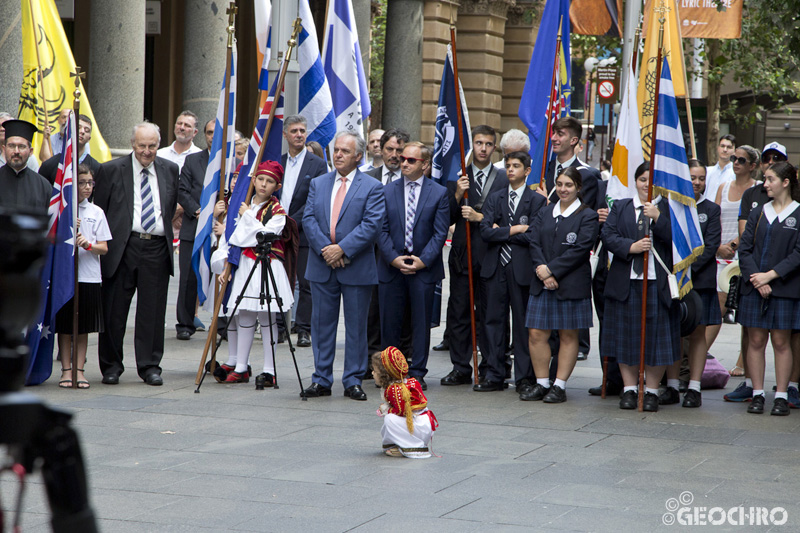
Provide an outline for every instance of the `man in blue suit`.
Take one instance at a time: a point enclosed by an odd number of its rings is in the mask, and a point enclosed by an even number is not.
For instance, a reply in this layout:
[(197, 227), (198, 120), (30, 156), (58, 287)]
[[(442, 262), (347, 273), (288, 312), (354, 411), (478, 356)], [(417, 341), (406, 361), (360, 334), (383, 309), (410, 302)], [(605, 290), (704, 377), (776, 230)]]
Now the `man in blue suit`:
[(388, 346), (398, 346), (401, 339), (404, 311), (408, 301), (411, 307), (413, 356), (408, 374), (421, 382), (424, 391), (430, 340), (430, 327), (436, 283), (444, 278), (442, 251), (449, 225), (449, 199), (446, 188), (425, 177), (424, 173), (430, 165), (432, 153), (428, 147), (417, 141), (405, 145), (400, 159), (402, 178), (385, 186), (386, 215), (379, 244), (381, 258), (378, 264), (381, 332), (382, 341)]
[(340, 298), (344, 307), (346, 336), (344, 369), (342, 381), (345, 388), (344, 395), (355, 400), (366, 400), (366, 395), (361, 386), (361, 379), (368, 368), (367, 331), (367, 317), (372, 287), (379, 281), (373, 247), (382, 229), (385, 206), (382, 186), (379, 182), (359, 171), (358, 167), (366, 149), (366, 143), (360, 136), (347, 132), (339, 132), (335, 138), (333, 156), (335, 171), (311, 180), (303, 221), (303, 225), (309, 244), (309, 257), (305, 276), (311, 285), (312, 304), (311, 327), (315, 368), (311, 385), (300, 394), (305, 397), (331, 396)]

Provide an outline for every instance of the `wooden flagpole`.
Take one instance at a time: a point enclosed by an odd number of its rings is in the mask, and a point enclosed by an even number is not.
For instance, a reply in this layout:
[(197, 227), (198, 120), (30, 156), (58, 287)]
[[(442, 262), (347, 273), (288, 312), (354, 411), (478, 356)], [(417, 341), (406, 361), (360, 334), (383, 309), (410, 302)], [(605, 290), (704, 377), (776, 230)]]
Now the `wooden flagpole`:
[[(68, 133), (72, 138), (72, 194), (73, 218), (72, 223), (75, 230), (75, 238), (73, 239), (74, 277), (73, 316), (73, 332), (71, 340), (71, 367), (72, 389), (78, 389), (77, 376), (78, 369), (77, 358), (79, 326), (79, 248), (77, 244), (78, 224), (78, 167), (79, 163), (77, 151), (78, 143), (77, 129), (79, 123), (80, 101), (80, 81), (86, 74), (81, 72), (81, 68), (76, 66), (75, 72), (70, 74), (75, 80), (75, 88), (73, 92), (74, 100), (73, 105), (74, 115), (71, 119), (73, 123)], [(66, 149), (66, 142), (62, 149)]]
[[(294, 23), (294, 30), (288, 42), (288, 48), (282, 65), (274, 99), (271, 108), (264, 134), (258, 153), (250, 171), (250, 181), (245, 202), (249, 204), (254, 189), (253, 176), (263, 157), (264, 150), (268, 140), (271, 126), (274, 120), (277, 108), (277, 103), (282, 92), (292, 50), (297, 44), (297, 40), (301, 27), (301, 19), (297, 18)], [(199, 386), (194, 391), (199, 394), (199, 387), (202, 379), (209, 350), (216, 337), (218, 318), (222, 297), (225, 293), (231, 272), (231, 266), (228, 262), (223, 273), (223, 281), (216, 298), (214, 308), (211, 325), (210, 325), (200, 364), (197, 372), (195, 384)], [(215, 356), (215, 351), (212, 355), (212, 361)], [(229, 209), (236, 207), (229, 205)]]
[[(479, 378), (478, 373), (476, 320), (475, 315), (475, 298), (473, 281), (474, 277), (472, 258), (471, 233), (470, 221), (466, 221), (465, 226), (468, 269), (469, 297), (471, 336), (474, 382), (478, 384)], [(455, 25), (451, 8), (450, 27), (451, 50), (453, 62), (454, 86), (457, 111), (456, 109), (461, 166), (461, 176), (468, 176), (467, 171), (463, 130), (463, 124), (462, 107), (457, 62)], [(470, 191), (466, 190), (463, 197), (468, 203)]]
[[(657, 61), (656, 66), (656, 81), (654, 102), (651, 158), (649, 164), (649, 173), (647, 199), (648, 203), (652, 201), (653, 193), (653, 180), (655, 156), (655, 147), (657, 130), (660, 84), (662, 65), (662, 52), (665, 16), (668, 9), (661, 0), (660, 6), (656, 10), (662, 15), (659, 19), (660, 24)], [(642, 413), (645, 382), (645, 360), (647, 299), (648, 283), (649, 253), (644, 253), (643, 262), (642, 300), (641, 311), (639, 380), (638, 387), (638, 410)]]
[[(550, 143), (553, 108), (554, 102), (550, 101), (548, 106), (545, 139), (539, 188), (545, 193), (545, 198), (549, 198), (549, 192), (546, 188), (546, 176), (548, 161), (548, 155), (550, 148)], [(562, 33), (563, 15), (559, 22), (559, 27), (557, 35), (557, 40), (553, 71), (551, 80), (550, 95), (552, 100), (553, 91), (556, 86), (560, 60), (560, 56), (562, 37)], [(556, 96), (560, 99), (560, 94)]]

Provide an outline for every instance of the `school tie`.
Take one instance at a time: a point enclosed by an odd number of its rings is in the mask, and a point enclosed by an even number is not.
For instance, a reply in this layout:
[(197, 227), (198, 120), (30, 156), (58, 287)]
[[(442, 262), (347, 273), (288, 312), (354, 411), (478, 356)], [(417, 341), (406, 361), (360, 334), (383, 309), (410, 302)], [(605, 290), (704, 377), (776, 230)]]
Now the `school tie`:
[(478, 202), (482, 197), (482, 193), (484, 185), (485, 176), (483, 171), (479, 170), (476, 175), (476, 192), (477, 198), (473, 201)]
[(149, 173), (148, 169), (144, 168), (141, 173), (141, 198), (142, 202), (141, 219), (141, 224), (145, 233), (151, 233), (155, 230), (156, 222), (153, 198), (152, 192), (149, 181)]
[[(636, 241), (640, 240), (646, 236), (644, 215), (643, 212), (643, 205), (636, 208), (639, 212), (637, 219), (637, 236)], [(633, 264), (633, 269), (635, 274), (640, 275), (643, 273), (644, 263), (644, 253), (634, 255)]]
[(346, 194), (347, 190), (346, 187), (347, 181), (347, 177), (340, 177), (341, 184), (335, 196), (332, 208), (331, 227), (331, 231), (330, 231), (332, 243), (336, 243), (335, 229)]
[(405, 249), (409, 254), (413, 249), (413, 230), (415, 218), (416, 188), (418, 184), (414, 182), (409, 182), (408, 203), (406, 213), (405, 236)]
[[(511, 258), (511, 247), (509, 243), (504, 243), (501, 248), (501, 265), (504, 266), (510, 262)], [(512, 225), (515, 209), (515, 202), (517, 195), (516, 191), (511, 191), (509, 195), (509, 225)]]

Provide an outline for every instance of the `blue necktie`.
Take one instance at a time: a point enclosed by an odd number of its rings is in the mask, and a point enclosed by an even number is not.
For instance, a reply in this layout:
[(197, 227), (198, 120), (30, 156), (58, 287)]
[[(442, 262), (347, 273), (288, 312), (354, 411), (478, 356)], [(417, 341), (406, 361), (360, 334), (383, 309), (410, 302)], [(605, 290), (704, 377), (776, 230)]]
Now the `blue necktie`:
[(152, 233), (156, 227), (156, 222), (153, 198), (152, 192), (149, 181), (150, 172), (146, 168), (142, 170), (141, 187), (142, 208), (141, 217), (141, 223), (145, 233)]
[[(501, 265), (505, 266), (510, 262), (511, 258), (511, 247), (509, 243), (504, 243), (501, 249)], [(509, 226), (512, 225), (515, 209), (515, 202), (517, 195), (516, 191), (511, 191), (509, 195)]]
[(409, 254), (413, 249), (413, 229), (415, 218), (415, 191), (418, 184), (414, 182), (409, 182), (408, 204), (406, 214), (405, 237), (405, 248)]

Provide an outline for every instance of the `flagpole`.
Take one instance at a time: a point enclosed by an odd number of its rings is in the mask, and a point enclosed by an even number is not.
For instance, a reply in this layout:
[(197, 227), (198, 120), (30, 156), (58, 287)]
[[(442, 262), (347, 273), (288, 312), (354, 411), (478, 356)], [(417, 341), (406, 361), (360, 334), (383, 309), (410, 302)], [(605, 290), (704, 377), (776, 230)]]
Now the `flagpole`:
[[(281, 69), (276, 90), (275, 98), (271, 107), (264, 135), (257, 155), (250, 170), (250, 181), (246, 198), (246, 204), (250, 203), (254, 187), (253, 175), (261, 161), (269, 135), (270, 129), (275, 117), (279, 97), (282, 92), (292, 50), (297, 44), (297, 40), (301, 27), (301, 19), (297, 18), (294, 23), (294, 29), (288, 44), (288, 48)], [(230, 263), (226, 263), (225, 269), (222, 275), (222, 282), (221, 287), (215, 282), (215, 289), (219, 286), (219, 292), (215, 294), (215, 301), (212, 319), (199, 367), (197, 372), (195, 384), (198, 386), (194, 393), (199, 393), (199, 387), (202, 382), (207, 358), (212, 342), (216, 337), (219, 311), (221, 307), (221, 295), (225, 294), (232, 268)], [(212, 362), (215, 358), (216, 352), (212, 352)], [(229, 210), (236, 206), (229, 206)]]
[[(470, 220), (465, 223), (468, 272), (470, 321), (474, 380), (477, 385), (479, 380), (478, 371), (477, 348), (476, 319), (475, 314), (475, 298), (473, 281), (474, 277), (472, 258), (471, 233)], [(457, 61), (455, 27), (451, 5), (450, 22), (450, 31), (452, 62), (454, 78), (457, 120), (458, 124), (458, 134), (460, 151), (461, 171), (461, 176), (467, 176), (463, 130), (462, 105), (461, 101)], [(468, 202), (469, 198), (469, 190), (464, 192), (463, 198)]]
[[(649, 172), (647, 198), (648, 203), (652, 201), (653, 193), (653, 177), (655, 164), (655, 148), (658, 118), (659, 97), (662, 66), (662, 59), (664, 27), (665, 18), (663, 14), (669, 10), (661, 0), (659, 8), (653, 8), (662, 15), (659, 19), (660, 26), (658, 40), (658, 51), (656, 67), (656, 80), (652, 129), (652, 140), (649, 167)], [(649, 253), (644, 253), (643, 262), (642, 298), (641, 312), (639, 380), (638, 387), (638, 411), (643, 412), (643, 403), (645, 379), (645, 346), (647, 299), (648, 283)]]
[[(36, 32), (37, 25), (35, 19), (34, 12), (32, 4), (32, 0), (28, 0), (31, 19), (31, 23), (34, 33), (35, 46), (37, 61), (37, 71), (39, 86), (41, 90), (42, 98), (42, 105), (44, 116), (44, 125), (45, 129), (49, 129), (49, 119), (45, 91), (43, 70), (41, 64), (40, 54), (38, 45), (39, 43), (39, 38)], [(52, 154), (52, 145), (49, 135), (45, 139)], [(38, 35), (42, 35), (40, 31)], [(73, 377), (73, 381), (77, 378)]]
[[(75, 88), (73, 92), (74, 99), (73, 106), (74, 115), (72, 119), (72, 124), (68, 133), (71, 137), (75, 134), (70, 145), (72, 149), (72, 200), (72, 226), (75, 230), (75, 238), (73, 239), (74, 277), (73, 313), (73, 332), (71, 340), (71, 347), (72, 389), (78, 389), (77, 378), (78, 367), (77, 360), (77, 352), (79, 328), (79, 248), (77, 244), (78, 224), (78, 177), (77, 130), (80, 108), (80, 79), (86, 75), (81, 72), (81, 68), (76, 66), (75, 72), (70, 74), (75, 78)], [(66, 150), (67, 144), (66, 139), (62, 150)]]
[[(545, 198), (549, 197), (549, 191), (546, 190), (546, 173), (548, 161), (548, 153), (550, 148), (549, 144), (550, 142), (553, 106), (553, 102), (550, 101), (548, 107), (545, 140), (541, 171), (539, 188), (545, 193)], [(555, 53), (553, 71), (551, 80), (550, 95), (552, 100), (553, 91), (557, 82), (557, 77), (559, 65), (559, 60), (562, 38), (562, 34), (563, 14), (559, 21), (559, 29), (557, 35), (556, 49)]]
[(232, 66), (233, 56), (233, 44), (235, 29), (235, 19), (238, 9), (234, 1), (231, 1), (226, 11), (228, 15), (228, 25), (226, 29), (228, 35), (227, 44), (225, 76), (226, 84), (226, 88), (225, 97), (223, 105), (222, 144), (220, 167), (220, 183), (218, 197), (218, 201), (224, 201), (225, 185), (228, 177), (226, 160), (228, 153), (228, 147), (227, 143), (230, 100), (230, 74)]

